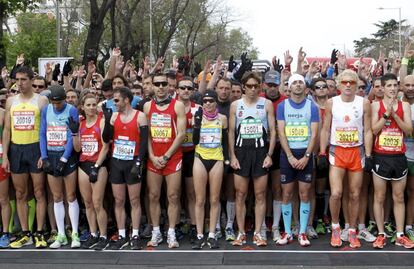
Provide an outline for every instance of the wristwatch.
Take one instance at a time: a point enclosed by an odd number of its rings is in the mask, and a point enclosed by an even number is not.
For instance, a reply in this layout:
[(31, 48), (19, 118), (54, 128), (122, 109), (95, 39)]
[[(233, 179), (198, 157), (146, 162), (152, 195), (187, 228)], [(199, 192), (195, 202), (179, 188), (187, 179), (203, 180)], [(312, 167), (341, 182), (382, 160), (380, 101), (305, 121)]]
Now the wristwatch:
[(225, 160), (224, 163), (225, 165), (229, 165), (230, 163), (230, 161), (229, 160)]
[(305, 157), (310, 158), (311, 154), (309, 153), (305, 153)]
[(99, 166), (96, 162), (94, 166), (95, 168), (99, 168)]
[(170, 159), (171, 158), (165, 155), (162, 156), (164, 157), (162, 157), (164, 161), (169, 161)]
[(388, 120), (390, 116), (385, 113), (383, 113), (382, 117), (387, 120), (387, 118)]

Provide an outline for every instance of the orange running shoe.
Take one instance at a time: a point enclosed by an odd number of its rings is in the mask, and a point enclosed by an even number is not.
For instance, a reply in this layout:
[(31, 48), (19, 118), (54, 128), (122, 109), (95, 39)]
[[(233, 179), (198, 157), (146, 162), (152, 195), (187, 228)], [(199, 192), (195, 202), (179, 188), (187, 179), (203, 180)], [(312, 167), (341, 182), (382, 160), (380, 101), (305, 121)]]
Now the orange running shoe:
[(246, 235), (245, 233), (241, 233), (239, 232), (237, 237), (232, 243), (233, 246), (243, 246), (241, 245), (246, 244)]
[(374, 248), (383, 249), (386, 244), (386, 238), (384, 234), (379, 234), (376, 239), (373, 243), (373, 246)]
[(342, 245), (342, 241), (340, 237), (341, 232), (340, 227), (334, 228), (332, 226), (332, 230), (331, 241), (330, 243), (332, 247), (341, 247)]
[(260, 233), (259, 231), (258, 233), (254, 233), (253, 239), (253, 243), (257, 245), (258, 246), (267, 246), (267, 242), (265, 238), (264, 239)]
[(355, 230), (351, 230), (350, 228), (348, 237), (349, 239), (350, 247), (353, 248), (360, 248), (361, 246), (360, 240), (358, 239), (357, 234)]
[(403, 236), (397, 237), (395, 243), (395, 245), (404, 247), (405, 248), (409, 249), (414, 248), (414, 243), (409, 238), (404, 235)]

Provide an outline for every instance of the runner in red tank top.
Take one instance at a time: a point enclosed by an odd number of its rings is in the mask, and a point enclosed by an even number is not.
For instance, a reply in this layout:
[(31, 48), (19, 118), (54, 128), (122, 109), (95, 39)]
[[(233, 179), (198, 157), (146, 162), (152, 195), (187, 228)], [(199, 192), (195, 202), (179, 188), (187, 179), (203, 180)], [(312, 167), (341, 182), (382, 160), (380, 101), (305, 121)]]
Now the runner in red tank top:
[[(117, 241), (110, 242), (109, 249), (122, 249), (128, 245), (133, 249), (139, 249), (142, 247), (139, 239), (139, 229), (141, 214), (140, 195), (142, 170), (144, 163), (144, 157), (147, 151), (148, 139), (148, 124), (144, 113), (134, 110), (131, 106), (131, 102), (133, 98), (132, 92), (126, 87), (121, 87), (114, 90), (114, 101), (117, 111), (112, 116), (110, 110), (104, 110), (106, 120), (104, 131), (102, 137), (105, 142), (113, 141), (113, 149), (110, 167), (110, 180), (115, 200), (115, 213), (118, 229), (119, 237)], [(125, 218), (125, 202), (126, 196), (125, 191), (127, 187), (131, 208), (132, 230), (132, 237), (130, 241), (126, 235)]]
[(92, 236), (87, 241), (83, 243), (83, 248), (93, 248), (97, 250), (102, 250), (108, 245), (109, 241), (107, 238), (107, 213), (103, 206), (103, 201), (107, 182), (108, 174), (106, 160), (109, 149), (109, 145), (103, 142), (101, 137), (104, 126), (104, 119), (98, 114), (97, 107), (97, 101), (94, 94), (87, 94), (80, 100), (81, 106), (82, 119), (80, 123), (79, 134), (73, 135), (73, 145), (76, 152), (80, 152), (78, 173), (79, 187), (86, 209), (86, 214), (89, 226), (89, 230)]
[(178, 82), (178, 100), (182, 102), (185, 106), (186, 118), (186, 129), (185, 138), (182, 147), (183, 155), (182, 176), (185, 182), (185, 192), (187, 200), (188, 210), (188, 214), (187, 214), (190, 218), (190, 242), (192, 243), (196, 240), (197, 236), (196, 226), (195, 209), (195, 192), (193, 180), (193, 174), (194, 152), (195, 147), (193, 141), (193, 132), (192, 119), (197, 110), (201, 107), (190, 100), (194, 92), (194, 86), (191, 77), (183, 77), (183, 79)]
[(372, 130), (374, 135), (376, 135), (374, 147), (373, 184), (374, 182), (374, 212), (379, 234), (376, 240), (373, 244), (373, 248), (383, 248), (386, 242), (386, 238), (384, 228), (384, 202), (386, 195), (387, 185), (388, 181), (391, 181), (393, 202), (394, 206), (393, 210), (396, 223), (397, 238), (395, 244), (407, 248), (414, 248), (414, 242), (404, 235), (405, 206), (404, 199), (404, 193), (406, 185), (407, 175), (407, 159), (404, 153), (405, 151), (404, 136), (411, 133), (413, 129), (411, 119), (411, 109), (409, 103), (398, 101), (397, 97), (398, 91), (398, 82), (397, 77), (393, 74), (387, 73), (381, 79), (381, 84), (384, 89), (384, 97), (382, 101), (372, 103)]
[(156, 246), (163, 241), (159, 226), (160, 208), (159, 200), (163, 178), (166, 177), (167, 186), (169, 227), (167, 240), (169, 248), (175, 248), (179, 246), (175, 234), (175, 225), (177, 224), (179, 213), (179, 205), (181, 181), (181, 171), (182, 155), (181, 146), (185, 137), (186, 120), (184, 104), (171, 98), (168, 92), (168, 84), (166, 75), (162, 74), (154, 74), (153, 79), (154, 99), (144, 105), (144, 111), (147, 116), (150, 128), (149, 159), (147, 166), (148, 170), (148, 185), (150, 201), (150, 209), (153, 228), (151, 241), (148, 242), (147, 246)]

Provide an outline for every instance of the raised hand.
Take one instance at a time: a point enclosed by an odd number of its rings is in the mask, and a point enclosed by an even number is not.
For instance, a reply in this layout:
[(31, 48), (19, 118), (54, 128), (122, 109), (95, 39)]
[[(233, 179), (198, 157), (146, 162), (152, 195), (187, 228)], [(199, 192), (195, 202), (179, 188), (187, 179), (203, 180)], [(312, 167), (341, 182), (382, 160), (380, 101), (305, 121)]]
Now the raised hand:
[(289, 50), (287, 50), (284, 54), (284, 60), (285, 66), (287, 66), (291, 65), (292, 61), (293, 63), (293, 58), (290, 54)]

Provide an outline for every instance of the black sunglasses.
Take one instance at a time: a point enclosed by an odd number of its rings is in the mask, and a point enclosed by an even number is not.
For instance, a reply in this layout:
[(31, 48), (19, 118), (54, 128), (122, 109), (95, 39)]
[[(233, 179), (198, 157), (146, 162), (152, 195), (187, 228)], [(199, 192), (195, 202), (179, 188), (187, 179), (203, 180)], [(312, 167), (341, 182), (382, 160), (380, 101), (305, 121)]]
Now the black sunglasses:
[(164, 81), (162, 82), (153, 82), (153, 85), (157, 87), (161, 87), (159, 86), (166, 87), (168, 84), (168, 82)]

